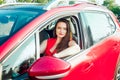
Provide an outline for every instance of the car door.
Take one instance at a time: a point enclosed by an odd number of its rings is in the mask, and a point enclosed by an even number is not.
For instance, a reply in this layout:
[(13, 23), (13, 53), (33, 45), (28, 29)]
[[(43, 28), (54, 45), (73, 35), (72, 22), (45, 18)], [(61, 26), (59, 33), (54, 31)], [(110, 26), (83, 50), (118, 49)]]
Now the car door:
[(81, 35), (83, 39), (82, 44), (83, 42), (84, 46), (80, 54), (79, 54), (75, 56), (70, 59), (66, 60), (72, 65), (72, 69), (68, 75), (63, 79), (61, 80), (73, 80), (71, 79), (78, 80), (112, 80), (114, 77), (115, 70), (119, 54), (120, 50), (119, 52), (120, 47), (119, 44), (120, 38), (118, 37), (118, 33), (116, 33), (116, 25), (113, 21), (111, 17), (108, 13), (96, 11), (82, 11), (84, 12), (80, 12), (79, 17), (79, 22), (81, 26), (79, 26), (80, 29), (82, 33)]

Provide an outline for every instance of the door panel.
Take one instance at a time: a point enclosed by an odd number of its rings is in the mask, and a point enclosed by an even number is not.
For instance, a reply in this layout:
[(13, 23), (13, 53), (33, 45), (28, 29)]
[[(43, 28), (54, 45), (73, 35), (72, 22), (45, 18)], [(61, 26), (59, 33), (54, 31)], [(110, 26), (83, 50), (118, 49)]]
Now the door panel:
[(114, 76), (114, 72), (115, 70), (116, 64), (118, 57), (119, 54), (117, 50), (115, 50), (115, 46), (113, 46), (117, 43), (115, 41), (109, 38), (106, 41), (106, 39), (97, 44), (90, 48), (80, 53), (81, 54), (77, 56), (70, 60), (67, 61), (70, 62), (72, 64), (72, 68), (69, 74), (64, 78), (61, 80), (73, 80), (71, 79), (78, 80), (112, 80)]

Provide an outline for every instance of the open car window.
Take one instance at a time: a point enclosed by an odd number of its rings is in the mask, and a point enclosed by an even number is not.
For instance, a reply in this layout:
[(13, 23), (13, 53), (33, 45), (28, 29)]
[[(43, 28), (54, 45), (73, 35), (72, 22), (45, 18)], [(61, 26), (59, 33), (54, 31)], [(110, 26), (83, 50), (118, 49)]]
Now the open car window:
[[(39, 38), (40, 36), (39, 40), (40, 38), (40, 44), (45, 40), (49, 38), (52, 38), (53, 36), (53, 31), (56, 23), (58, 19), (56, 19), (52, 21), (51, 22), (44, 26), (44, 28), (40, 29), (39, 36), (40, 34)], [(74, 20), (77, 20), (73, 18), (75, 17), (68, 16), (64, 18), (66, 18), (70, 23), (70, 27), (72, 32), (73, 37), (72, 35), (73, 39), (74, 40), (75, 40), (77, 44), (80, 44), (79, 39), (78, 29), (77, 26), (78, 28), (76, 21)]]

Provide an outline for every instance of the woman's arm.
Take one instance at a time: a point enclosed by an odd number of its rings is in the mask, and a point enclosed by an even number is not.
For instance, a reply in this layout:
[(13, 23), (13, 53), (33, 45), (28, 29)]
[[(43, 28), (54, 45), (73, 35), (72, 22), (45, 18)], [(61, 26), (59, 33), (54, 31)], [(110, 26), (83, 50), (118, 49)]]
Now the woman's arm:
[(79, 52), (80, 52), (80, 48), (78, 44), (74, 41), (72, 41), (74, 40), (70, 41), (68, 45), (70, 46), (66, 49), (58, 53), (54, 54), (55, 57), (62, 58), (68, 56), (73, 55)]
[(47, 40), (45, 40), (41, 43), (40, 48), (40, 53), (44, 53), (47, 45)]

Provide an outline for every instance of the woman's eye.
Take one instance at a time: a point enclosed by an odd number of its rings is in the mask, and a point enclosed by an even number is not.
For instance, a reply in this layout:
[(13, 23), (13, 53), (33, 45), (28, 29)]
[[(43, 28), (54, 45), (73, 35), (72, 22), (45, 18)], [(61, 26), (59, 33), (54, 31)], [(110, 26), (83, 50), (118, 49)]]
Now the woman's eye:
[(62, 29), (66, 30), (68, 29), (64, 28)]

